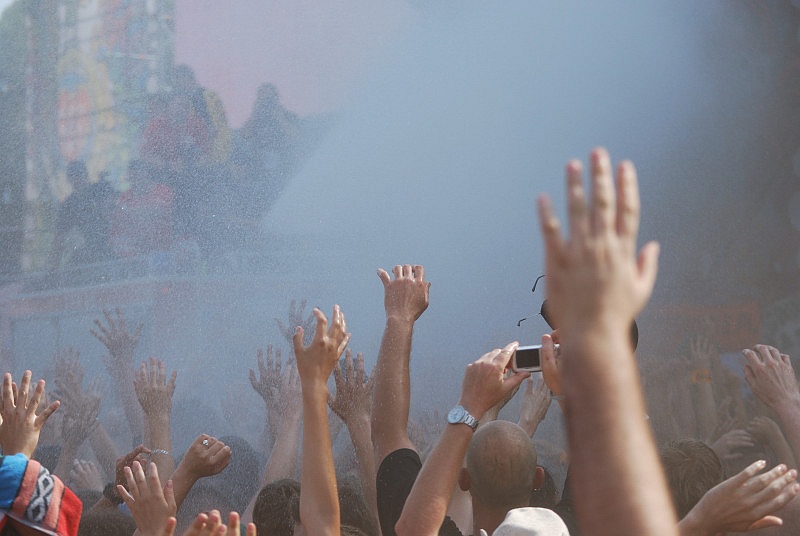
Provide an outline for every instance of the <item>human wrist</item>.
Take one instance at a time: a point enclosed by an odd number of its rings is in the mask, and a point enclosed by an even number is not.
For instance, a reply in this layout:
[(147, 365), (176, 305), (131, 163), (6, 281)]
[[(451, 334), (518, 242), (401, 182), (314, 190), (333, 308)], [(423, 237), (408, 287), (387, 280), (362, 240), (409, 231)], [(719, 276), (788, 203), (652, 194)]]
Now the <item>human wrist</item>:
[(414, 316), (406, 312), (387, 312), (386, 319), (386, 329), (405, 330), (412, 330), (415, 322)]
[(692, 509), (683, 518), (679, 520), (678, 527), (681, 536), (711, 536), (715, 533), (703, 524), (703, 515), (697, 511), (699, 505), (697, 505)]

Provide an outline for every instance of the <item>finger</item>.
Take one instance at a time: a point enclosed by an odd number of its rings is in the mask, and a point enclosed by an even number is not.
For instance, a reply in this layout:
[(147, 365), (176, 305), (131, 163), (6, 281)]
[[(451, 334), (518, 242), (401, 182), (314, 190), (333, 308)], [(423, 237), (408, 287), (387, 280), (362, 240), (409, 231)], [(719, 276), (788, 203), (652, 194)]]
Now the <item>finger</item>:
[(797, 477), (797, 472), (793, 469), (767, 481), (767, 484), (763, 490), (759, 492), (753, 493), (752, 498), (758, 506), (753, 510), (756, 516), (764, 515), (775, 512), (776, 506), (784, 504), (796, 495), (795, 490), (795, 481)]
[(280, 348), (275, 348), (274, 370), (275, 376), (278, 377), (280, 376), (282, 367), (283, 366), (282, 359), (282, 353)]
[(318, 308), (314, 308), (313, 312), (316, 319), (316, 323), (315, 340), (322, 340), (327, 330), (328, 325), (328, 321), (326, 317), (322, 311)]
[(193, 536), (200, 535), (205, 527), (208, 520), (208, 515), (204, 513), (199, 513), (192, 524), (188, 530), (184, 534), (184, 536)]
[(505, 379), (503, 383), (503, 392), (508, 393), (518, 388), (522, 382), (529, 378), (530, 378), (531, 374), (528, 370), (523, 372), (516, 372)]
[(395, 280), (400, 279), (402, 278), (403, 270), (403, 266), (401, 265), (395, 265), (392, 270)]
[(626, 239), (625, 243), (629, 248), (628, 254), (632, 254), (634, 250), (639, 228), (640, 214), (640, 198), (636, 170), (632, 162), (625, 160), (618, 165), (617, 172), (617, 234)]
[(638, 283), (641, 299), (648, 300), (655, 284), (658, 270), (658, 260), (660, 253), (660, 245), (654, 241), (649, 241), (641, 250), (637, 259), (637, 267), (639, 278)]
[(740, 486), (747, 482), (748, 480), (756, 475), (766, 467), (766, 460), (758, 460), (747, 467), (732, 477), (727, 480), (733, 485)]
[(12, 377), (11, 373), (4, 373), (3, 390), (3, 405), (4, 411), (9, 411), (15, 406), (15, 401), (12, 389)]
[(761, 366), (763, 362), (760, 357), (757, 353), (750, 349), (743, 349), (741, 352), (750, 366), (755, 368)]
[(32, 373), (30, 370), (26, 370), (23, 375), (22, 379), (20, 383), (19, 393), (19, 397), (17, 401), (17, 407), (27, 408), (30, 384)]
[(292, 340), (295, 356), (301, 355), (304, 350), (304, 331), (301, 326), (297, 326)]
[(763, 517), (756, 521), (751, 524), (746, 530), (750, 531), (773, 526), (782, 526), (783, 522), (781, 518), (772, 515), (768, 515)]
[(228, 534), (235, 536), (240, 536), (240, 518), (238, 512), (230, 511), (228, 518)]
[(358, 352), (356, 356), (356, 374), (355, 379), (359, 387), (363, 385), (365, 381), (366, 374), (365, 373), (365, 366), (363, 353)]
[(246, 536), (257, 536), (257, 529), (255, 524), (251, 522), (247, 524), (246, 531)]
[(603, 148), (595, 148), (590, 155), (590, 173), (592, 185), (592, 195), (591, 210), (592, 228), (595, 233), (606, 233), (616, 228), (616, 203), (613, 185), (610, 159), (607, 151)]
[(160, 360), (157, 360), (157, 385), (162, 386), (166, 384), (166, 370), (164, 361)]
[(158, 474), (158, 470), (156, 464), (152, 462), (149, 464), (149, 468), (147, 478), (147, 482), (150, 494), (156, 497), (159, 501), (164, 498), (164, 495), (161, 482)]
[[(125, 481), (127, 484), (127, 488), (132, 497), (135, 499), (140, 496), (138, 490), (138, 486), (133, 470), (131, 466), (125, 466), (123, 470), (125, 477)], [(134, 462), (133, 467), (138, 467), (141, 472), (141, 465), (138, 464), (138, 462)]]
[(337, 350), (337, 357), (341, 355), (345, 350), (345, 349), (349, 343), (352, 334), (350, 333), (346, 333), (339, 346)]
[(173, 393), (175, 389), (176, 380), (177, 376), (177, 370), (174, 370), (171, 374), (167, 386), (170, 393)]
[(149, 359), (149, 366), (148, 375), (149, 383), (152, 388), (159, 386), (158, 379), (158, 362), (152, 355)]
[(746, 485), (752, 494), (755, 494), (764, 490), (768, 490), (773, 483), (779, 482), (781, 478), (791, 473), (784, 464), (780, 464), (765, 473), (755, 476), (748, 480)]
[(266, 371), (271, 372), (274, 368), (273, 348), (271, 344), (267, 346), (266, 359)]
[(580, 161), (576, 160), (572, 160), (566, 165), (567, 200), (569, 219), (569, 236), (573, 239), (579, 239), (589, 234), (590, 229), (589, 212), (588, 212), (586, 195), (583, 180), (583, 167)]
[(174, 489), (174, 485), (172, 479), (169, 479), (165, 484), (163, 491), (163, 496), (167, 503), (171, 511), (176, 512), (177, 510), (177, 505), (175, 497)]
[(561, 235), (561, 224), (553, 209), (553, 203), (547, 195), (540, 195), (537, 201), (537, 205), (539, 216), (539, 227), (541, 230), (546, 254), (545, 258), (548, 264), (547, 270), (555, 269), (559, 261), (559, 256), (564, 248), (564, 244)]
[(347, 350), (345, 354), (345, 358), (344, 362), (345, 368), (345, 377), (347, 382), (351, 385), (353, 385), (355, 380), (355, 368), (352, 354), (352, 350)]
[(35, 427), (40, 429), (46, 422), (51, 415), (60, 407), (61, 403), (60, 401), (56, 400), (43, 410), (41, 414), (35, 418)]
[(413, 270), (411, 265), (409, 264), (405, 264), (407, 265), (403, 265), (403, 269), (402, 272), (403, 278), (408, 279), (412, 279), (413, 277)]
[(388, 286), (391, 281), (391, 278), (388, 273), (384, 269), (380, 268), (377, 270), (377, 274), (379, 278), (383, 284), (385, 289)]
[(495, 356), (493, 360), (497, 366), (499, 366), (501, 370), (505, 370), (511, 358), (519, 346), (519, 342), (515, 341), (508, 344)]
[(423, 265), (414, 265), (413, 270), (413, 275), (416, 280), (420, 281), (424, 281), (424, 269)]
[(117, 484), (116, 488), (119, 495), (123, 500), (129, 508), (135, 501), (134, 497), (131, 494), (123, 485)]
[(174, 536), (175, 530), (177, 523), (176, 517), (169, 517), (165, 523), (160, 536)]

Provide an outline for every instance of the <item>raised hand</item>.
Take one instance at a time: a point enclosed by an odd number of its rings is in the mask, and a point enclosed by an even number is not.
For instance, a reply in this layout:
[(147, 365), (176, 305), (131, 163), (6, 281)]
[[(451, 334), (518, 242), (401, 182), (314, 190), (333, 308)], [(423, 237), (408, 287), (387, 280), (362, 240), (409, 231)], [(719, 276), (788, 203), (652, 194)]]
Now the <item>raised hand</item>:
[(396, 318), (408, 322), (415, 322), (429, 306), (429, 296), (430, 282), (425, 281), (424, 274), (424, 267), (420, 265), (396, 265), (392, 270), (395, 279), (392, 279), (384, 269), (378, 269), (378, 275), (382, 282), (385, 290), (384, 303), (387, 319)]
[(768, 406), (774, 409), (779, 405), (788, 403), (797, 405), (800, 401), (800, 389), (789, 356), (780, 352), (777, 348), (766, 345), (758, 345), (751, 349), (742, 350), (747, 362), (745, 366), (745, 378), (755, 395)]
[(84, 393), (80, 391), (63, 392), (64, 405), (61, 435), (64, 442), (78, 448), (95, 430), (99, 423), (98, 418), (100, 406), (100, 396)]
[(149, 368), (146, 362), (142, 362), (134, 380), (134, 386), (136, 394), (143, 411), (147, 416), (162, 415), (169, 415), (172, 407), (172, 397), (174, 393), (177, 371), (173, 371), (168, 381), (166, 375), (165, 362), (152, 357), (149, 360)]
[(125, 467), (126, 486), (118, 485), (117, 491), (131, 512), (141, 536), (160, 536), (169, 518), (175, 516), (177, 509), (173, 492), (172, 481), (168, 480), (163, 488), (159, 476), (157, 467), (153, 462), (149, 466), (148, 474), (146, 477), (142, 466), (138, 461), (134, 461), (131, 467)]
[(782, 519), (772, 515), (794, 498), (800, 491), (800, 486), (795, 481), (798, 473), (794, 470), (787, 470), (786, 466), (780, 465), (765, 473), (761, 473), (767, 464), (761, 460), (752, 464), (736, 475), (719, 484), (707, 492), (680, 523), (681, 533), (685, 536), (702, 535), (732, 532), (742, 532), (782, 524)]
[(70, 348), (54, 353), (55, 376), (54, 381), (56, 393), (60, 396), (72, 393), (80, 393), (82, 390), (82, 385), (85, 374), (85, 370), (80, 362), (80, 352)]
[(185, 454), (176, 472), (180, 469), (185, 471), (197, 479), (212, 476), (219, 473), (227, 467), (231, 459), (231, 448), (221, 441), (211, 436), (204, 434), (200, 434), (194, 441)]
[(39, 380), (31, 394), (31, 373), (28, 369), (24, 373), (18, 389), (9, 372), (4, 375), (2, 405), (0, 409), (0, 444), (4, 455), (10, 455), (22, 453), (30, 459), (36, 447), (41, 430), (47, 420), (60, 406), (60, 401), (56, 401), (47, 406), (38, 416), (36, 412), (40, 402), (45, 393), (45, 380)]
[(282, 366), (281, 351), (278, 347), (275, 350), (275, 357), (273, 360), (273, 349), (272, 345), (268, 345), (266, 351), (266, 363), (265, 363), (263, 350), (259, 348), (257, 352), (258, 370), (258, 377), (253, 369), (249, 369), (249, 377), (251, 385), (256, 392), (264, 401), (267, 407), (268, 412), (272, 413), (279, 401), (279, 392), (281, 380), (281, 370)]
[(481, 418), (488, 410), (500, 402), (511, 392), (518, 388), (522, 381), (530, 376), (530, 372), (519, 372), (506, 376), (505, 371), (511, 357), (520, 344), (514, 342), (501, 349), (496, 349), (485, 354), (480, 358), (466, 367), (459, 404), (477, 419)]
[(537, 377), (535, 383), (532, 377), (525, 382), (520, 408), (519, 425), (531, 436), (533, 436), (538, 426), (545, 417), (551, 402), (551, 397), (550, 390), (545, 382), (543, 378)]
[(339, 357), (344, 351), (350, 339), (350, 334), (346, 332), (346, 324), (344, 315), (338, 305), (335, 305), (330, 325), (327, 318), (321, 310), (315, 308), (313, 312), (316, 319), (316, 328), (312, 342), (308, 346), (304, 346), (304, 330), (300, 325), (296, 329), (293, 341), (298, 371), (302, 383), (308, 382), (325, 383), (336, 365)]
[(71, 470), (69, 476), (70, 487), (76, 490), (92, 490), (102, 492), (105, 484), (103, 477), (98, 467), (91, 461), (75, 459)]
[(99, 319), (94, 320), (97, 330), (91, 328), (90, 333), (103, 343), (109, 351), (112, 360), (106, 364), (114, 366), (119, 362), (130, 365), (133, 356), (133, 352), (137, 344), (143, 330), (144, 324), (140, 322), (131, 333), (128, 329), (125, 318), (119, 309), (115, 309), (116, 318), (107, 310), (102, 310), (108, 325), (103, 325)]
[(296, 327), (299, 326), (303, 327), (306, 337), (304, 344), (309, 344), (313, 335), (312, 327), (315, 320), (313, 311), (306, 317), (304, 317), (304, 311), (308, 300), (303, 299), (297, 306), (295, 300), (291, 301), (288, 314), (288, 324), (284, 324), (282, 320), (278, 318), (275, 319), (280, 331), (288, 342), (292, 342)]
[[(183, 536), (240, 536), (240, 515), (236, 512), (230, 512), (227, 526), (223, 524), (221, 515), (218, 510), (213, 510), (207, 514), (202, 513), (197, 516), (191, 526), (184, 532)], [(254, 523), (249, 523), (246, 528), (246, 536), (256, 536), (256, 527)], [(172, 532), (165, 532), (162, 536), (172, 536)]]
[(336, 387), (336, 395), (329, 395), (328, 403), (332, 411), (346, 423), (354, 419), (364, 418), (368, 421), (371, 413), (372, 395), (374, 385), (373, 374), (367, 377), (365, 371), (363, 354), (359, 352), (354, 363), (351, 349), (347, 349), (345, 354), (345, 359), (334, 367), (333, 371)]
[(742, 457), (743, 453), (739, 450), (753, 447), (755, 444), (753, 437), (746, 431), (742, 429), (735, 429), (729, 431), (718, 438), (711, 446), (721, 460), (725, 461), (735, 460)]
[(640, 206), (636, 173), (632, 163), (627, 161), (620, 164), (617, 173), (617, 189), (615, 194), (609, 155), (604, 149), (595, 149), (591, 156), (591, 199), (587, 199), (583, 181), (583, 168), (581, 162), (576, 160), (569, 162), (566, 168), (569, 211), (569, 237), (562, 237), (561, 226), (548, 197), (542, 196), (539, 201), (539, 212), (546, 253), (546, 263), (548, 308), (565, 341), (579, 334), (579, 327), (595, 326), (600, 319), (614, 321), (616, 331), (627, 337), (631, 321), (642, 309), (651, 295), (657, 273), (658, 243), (650, 242), (636, 256), (636, 244), (639, 226)]

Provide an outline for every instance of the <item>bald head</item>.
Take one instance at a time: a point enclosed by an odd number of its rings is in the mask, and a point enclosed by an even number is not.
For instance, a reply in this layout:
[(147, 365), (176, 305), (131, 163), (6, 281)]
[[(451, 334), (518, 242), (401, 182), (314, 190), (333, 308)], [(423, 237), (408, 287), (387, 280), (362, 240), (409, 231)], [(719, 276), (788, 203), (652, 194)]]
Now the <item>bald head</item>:
[(480, 428), (475, 434), (469, 446), (467, 454), (467, 471), (470, 482), (470, 492), (473, 498), (488, 506), (502, 506), (508, 508), (527, 506), (536, 474), (537, 456), (533, 443), (524, 430), (516, 424), (506, 421), (493, 421)]

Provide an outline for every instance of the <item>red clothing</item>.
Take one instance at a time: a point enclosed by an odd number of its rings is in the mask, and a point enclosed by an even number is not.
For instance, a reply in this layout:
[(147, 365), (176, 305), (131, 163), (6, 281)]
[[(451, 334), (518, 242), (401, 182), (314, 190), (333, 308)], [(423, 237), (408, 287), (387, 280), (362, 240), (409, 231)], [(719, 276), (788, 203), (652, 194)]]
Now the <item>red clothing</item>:
[(112, 246), (116, 254), (121, 257), (132, 257), (170, 249), (173, 231), (173, 206), (174, 194), (170, 188), (162, 184), (154, 184), (144, 193), (136, 193), (133, 188), (121, 194), (116, 204), (112, 222), (111, 237)]

